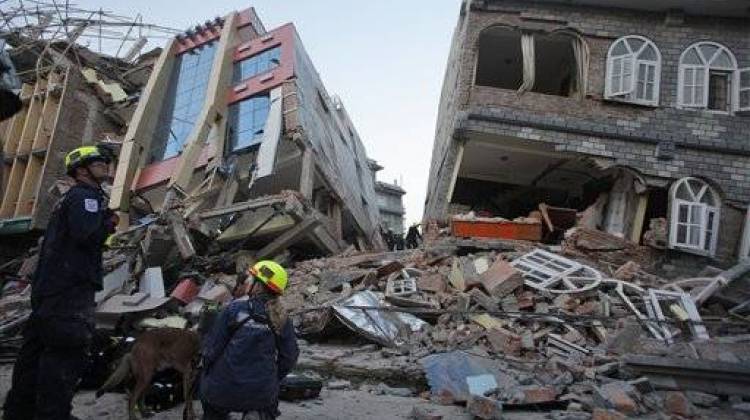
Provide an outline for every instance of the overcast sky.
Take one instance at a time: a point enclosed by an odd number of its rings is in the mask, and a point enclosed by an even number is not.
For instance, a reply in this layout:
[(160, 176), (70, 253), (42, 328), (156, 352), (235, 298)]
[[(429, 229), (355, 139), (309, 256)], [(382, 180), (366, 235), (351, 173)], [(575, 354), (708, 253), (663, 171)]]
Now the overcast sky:
[(407, 192), (404, 198), (408, 222), (420, 221), (425, 197), (438, 105), (452, 32), (458, 17), (460, 0), (386, 0), (364, 1), (340, 0), (273, 0), (241, 1), (171, 0), (165, 1), (143, 0), (112, 1), (94, 0), (73, 0), (81, 8), (105, 10), (128, 16), (143, 15), (145, 22), (178, 28), (187, 28), (210, 18), (254, 6), (268, 30), (289, 22), (294, 23), (328, 91), (341, 97), (366, 147), (368, 155), (386, 168), (379, 173), (379, 180), (391, 182), (397, 179)]

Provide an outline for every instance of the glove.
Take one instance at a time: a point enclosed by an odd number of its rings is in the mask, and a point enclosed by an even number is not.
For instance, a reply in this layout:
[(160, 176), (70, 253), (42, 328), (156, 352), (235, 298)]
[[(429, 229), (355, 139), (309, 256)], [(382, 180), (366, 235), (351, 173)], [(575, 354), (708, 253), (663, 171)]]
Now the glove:
[(108, 233), (111, 234), (115, 233), (118, 225), (120, 221), (120, 219), (116, 212), (112, 211), (111, 209), (107, 209), (105, 213), (105, 226)]

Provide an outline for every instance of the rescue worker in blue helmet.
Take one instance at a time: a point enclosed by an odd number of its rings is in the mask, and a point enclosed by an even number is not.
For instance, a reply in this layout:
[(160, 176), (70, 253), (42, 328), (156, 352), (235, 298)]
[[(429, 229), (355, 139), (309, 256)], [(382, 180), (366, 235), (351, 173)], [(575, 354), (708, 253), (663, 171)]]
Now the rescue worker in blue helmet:
[(66, 173), (77, 181), (54, 206), (43, 240), (36, 271), (32, 277), (31, 294), (32, 313), (24, 331), (24, 341), (13, 369), (12, 384), (4, 405), (4, 420), (71, 420), (71, 401), (84, 368), (94, 329), (95, 292), (102, 289), (102, 249), (107, 236), (115, 230), (117, 218), (108, 208), (101, 185), (107, 178), (112, 155), (108, 150), (95, 146), (84, 146), (71, 151), (65, 158)]
[(233, 301), (219, 315), (213, 327), (204, 340), (202, 376), (200, 382), (200, 391), (205, 420), (226, 420), (231, 412), (242, 412), (245, 420), (272, 420), (278, 416), (278, 398), (280, 382), (296, 364), (299, 352), (293, 326), (279, 299), (287, 284), (287, 274), (282, 266), (272, 261), (260, 261), (249, 270), (248, 296)]

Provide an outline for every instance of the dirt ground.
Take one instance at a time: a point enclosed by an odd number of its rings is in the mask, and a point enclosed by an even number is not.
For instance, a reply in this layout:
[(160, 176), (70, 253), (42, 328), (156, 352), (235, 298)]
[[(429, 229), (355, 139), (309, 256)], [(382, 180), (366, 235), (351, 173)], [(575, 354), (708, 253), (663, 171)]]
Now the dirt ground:
[[(384, 395), (376, 395), (365, 391), (351, 390), (330, 390), (324, 389), (319, 398), (295, 403), (282, 403), (280, 409), (282, 413), (280, 420), (293, 420), (314, 419), (319, 420), (358, 419), (365, 420), (388, 419), (407, 419), (415, 406), (443, 415), (443, 419), (471, 419), (461, 407), (439, 406), (419, 398), (408, 398)], [(81, 392), (75, 397), (73, 414), (84, 420), (104, 420), (127, 419), (126, 396), (121, 394), (106, 394), (95, 400), (93, 392)], [(2, 365), (0, 369), (0, 404), (3, 403), (11, 382), (12, 365)], [(181, 420), (182, 404), (170, 410), (153, 415), (150, 419), (157, 420)], [(200, 403), (195, 401), (196, 414), (201, 414)]]

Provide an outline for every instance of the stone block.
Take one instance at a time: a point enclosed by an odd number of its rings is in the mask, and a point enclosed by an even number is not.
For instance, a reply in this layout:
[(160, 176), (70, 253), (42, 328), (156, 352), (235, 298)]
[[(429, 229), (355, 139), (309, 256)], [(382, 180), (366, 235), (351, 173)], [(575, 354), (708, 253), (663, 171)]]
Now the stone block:
[(467, 409), (470, 414), (481, 419), (485, 419), (498, 420), (502, 419), (503, 408), (501, 403), (495, 399), (479, 396), (471, 395), (467, 403)]
[(501, 298), (511, 293), (523, 285), (524, 281), (522, 274), (517, 270), (508, 262), (499, 258), (489, 269), (480, 275), (480, 280), (486, 290), (493, 296), (497, 298)]
[(415, 406), (410, 414), (410, 418), (414, 420), (441, 420), (444, 418), (442, 415), (436, 414), (425, 408), (421, 408)]

